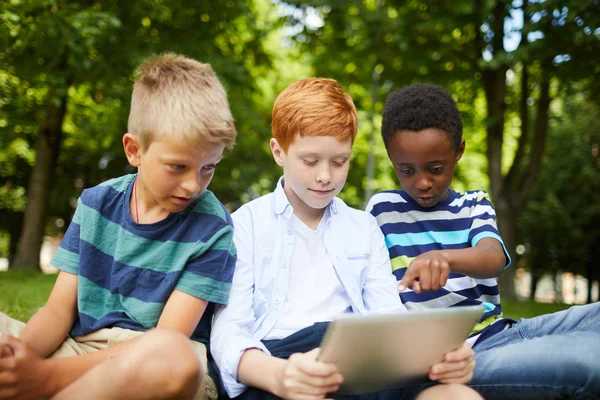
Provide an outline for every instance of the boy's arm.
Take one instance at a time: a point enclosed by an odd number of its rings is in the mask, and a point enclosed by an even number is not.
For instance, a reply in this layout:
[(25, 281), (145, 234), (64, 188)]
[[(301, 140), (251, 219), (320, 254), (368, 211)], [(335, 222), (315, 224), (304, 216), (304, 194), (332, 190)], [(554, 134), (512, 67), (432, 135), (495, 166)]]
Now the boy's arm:
[(219, 369), (223, 384), (230, 397), (236, 397), (246, 389), (246, 385), (240, 382), (238, 378), (238, 367), (243, 354), (248, 349), (257, 349), (267, 355), (271, 355), (262, 342), (252, 335), (253, 328), (257, 317), (254, 313), (253, 306), (254, 288), (255, 282), (253, 258), (254, 231), (252, 214), (248, 207), (243, 207), (232, 215), (234, 223), (234, 241), (237, 252), (237, 258), (228, 301), (226, 306), (216, 304), (214, 321), (210, 341), (212, 354)]
[(506, 258), (504, 250), (500, 242), (492, 237), (482, 239), (473, 247), (463, 249), (435, 250), (424, 253), (412, 260), (398, 286), (399, 292), (411, 287), (416, 292), (436, 290), (445, 285), (449, 276), (450, 272), (460, 273), (478, 279), (495, 278), (502, 273), (506, 265)]
[(29, 344), (17, 338), (8, 335), (0, 337), (0, 346), (4, 353), (8, 353), (12, 356), (0, 358), (0, 398), (4, 398), (2, 393), (17, 393), (19, 398), (41, 398), (52, 397), (74, 382), (95, 366), (117, 355), (132, 343), (141, 337), (137, 337), (109, 348), (73, 357), (46, 359), (39, 357)]
[(506, 258), (503, 247), (499, 241), (493, 238), (483, 238), (473, 247), (464, 249), (446, 250), (439, 251), (443, 258), (448, 262), (451, 271), (470, 276), (477, 279), (497, 278), (504, 270), (506, 265)]
[(416, 292), (430, 290), (435, 290), (445, 285), (450, 272), (462, 274), (477, 279), (488, 279), (498, 277), (511, 262), (498, 231), (493, 206), (486, 192), (478, 192), (478, 196), (473, 203), (468, 205), (469, 217), (470, 222), (467, 247), (460, 249), (447, 249), (430, 251), (422, 254), (412, 260), (399, 286), (399, 292), (411, 286)]
[(77, 294), (78, 276), (64, 271), (60, 271), (58, 275), (51, 293), (45, 305), (34, 314), (28, 322), (20, 335), (20, 340), (28, 344), (39, 357), (46, 358), (65, 340), (73, 325), (76, 316), (77, 308)]
[(306, 353), (294, 353), (286, 360), (271, 356), (258, 349), (249, 349), (244, 352), (239, 364), (238, 379), (249, 386), (258, 388), (274, 394), (278, 397), (289, 399), (299, 398), (310, 399), (322, 399), (326, 394), (337, 391), (343, 379), (341, 374), (337, 373), (334, 364), (321, 362), (316, 359), (320, 350), (318, 348)]
[[(69, 293), (77, 288), (77, 275), (61, 272), (46, 306), (38, 312), (26, 327), (20, 339), (9, 337), (0, 337), (0, 347), (6, 357), (0, 358), (0, 389), (5, 390), (14, 390), (18, 393), (27, 394), (32, 397), (51, 397), (68, 386), (95, 366), (117, 355), (138, 338), (126, 341), (112, 347), (83, 355), (73, 357), (53, 359), (45, 359), (43, 353), (51, 353), (66, 337), (71, 327), (76, 305)], [(158, 327), (177, 330), (188, 336), (193, 333), (207, 305), (206, 301), (176, 290), (169, 298), (158, 322)], [(64, 321), (68, 314), (64, 309), (71, 298), (73, 305), (73, 315), (67, 329)], [(56, 322), (58, 329), (50, 329)]]
[(170, 296), (162, 312), (158, 322), (157, 327), (179, 331), (190, 338), (198, 324), (208, 304), (206, 300), (199, 298), (178, 290), (174, 290)]

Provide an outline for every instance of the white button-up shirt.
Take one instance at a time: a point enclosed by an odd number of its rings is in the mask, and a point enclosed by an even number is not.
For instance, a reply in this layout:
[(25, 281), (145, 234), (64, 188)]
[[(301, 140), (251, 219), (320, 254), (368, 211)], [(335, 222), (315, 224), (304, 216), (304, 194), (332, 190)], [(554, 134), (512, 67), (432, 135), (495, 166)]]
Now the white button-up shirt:
[[(237, 262), (227, 307), (217, 306), (211, 338), (211, 351), (219, 369), (224, 386), (230, 397), (235, 397), (245, 390), (247, 386), (237, 381), (237, 372), (240, 360), (245, 350), (255, 348), (270, 354), (261, 341), (273, 327), (281, 314), (289, 287), (289, 268), (295, 241), (291, 218), (293, 210), (283, 190), (281, 178), (275, 191), (243, 206), (232, 215), (234, 226), (234, 240), (237, 250)], [(348, 207), (341, 199), (334, 198), (328, 207), (330, 216), (326, 222), (324, 237), (326, 250), (330, 257), (337, 275), (348, 295), (354, 313), (365, 314), (369, 312), (395, 312), (406, 310), (397, 293), (397, 281), (392, 274), (388, 252), (383, 235), (374, 217), (369, 213)]]

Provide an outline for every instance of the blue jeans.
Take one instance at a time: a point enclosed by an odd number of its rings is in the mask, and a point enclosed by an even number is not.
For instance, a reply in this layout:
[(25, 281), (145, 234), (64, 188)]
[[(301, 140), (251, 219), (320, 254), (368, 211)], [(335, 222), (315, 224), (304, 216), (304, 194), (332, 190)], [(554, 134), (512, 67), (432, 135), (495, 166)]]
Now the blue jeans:
[(567, 310), (530, 319), (521, 319), (508, 328), (477, 343), (473, 348), (477, 365), (473, 379), (470, 385), (481, 393), (487, 400), (498, 399), (600, 399), (600, 302), (581, 306), (574, 306)]

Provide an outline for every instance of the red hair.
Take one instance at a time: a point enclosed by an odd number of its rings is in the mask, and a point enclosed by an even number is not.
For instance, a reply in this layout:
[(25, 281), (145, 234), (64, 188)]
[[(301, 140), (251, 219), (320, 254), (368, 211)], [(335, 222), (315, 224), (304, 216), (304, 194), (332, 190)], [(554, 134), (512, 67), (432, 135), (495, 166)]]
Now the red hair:
[(348, 139), (354, 141), (357, 131), (358, 122), (356, 109), (350, 96), (346, 93), (338, 82), (332, 79), (320, 78), (310, 78), (297, 81), (293, 83), (280, 93), (275, 102), (272, 113), (272, 135), (278, 142), (282, 149), (286, 152), (297, 136), (333, 136), (341, 141)]

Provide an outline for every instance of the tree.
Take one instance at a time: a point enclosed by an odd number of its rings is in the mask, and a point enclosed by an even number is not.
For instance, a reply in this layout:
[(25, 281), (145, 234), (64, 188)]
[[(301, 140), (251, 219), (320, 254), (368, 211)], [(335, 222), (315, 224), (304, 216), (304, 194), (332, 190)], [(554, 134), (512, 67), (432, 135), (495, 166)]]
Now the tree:
[[(518, 223), (518, 241), (525, 244), (528, 252), (524, 255), (532, 277), (532, 296), (534, 293), (537, 280), (543, 273), (554, 273), (560, 270), (585, 275), (590, 283), (600, 278), (600, 263), (597, 252), (600, 235), (600, 146), (600, 106), (589, 100), (587, 91), (579, 85), (568, 85), (561, 97), (564, 101), (557, 109), (551, 122), (546, 153), (541, 171), (538, 178), (533, 186), (529, 200)], [(587, 301), (591, 301), (590, 293)]]
[[(131, 2), (105, 1), (76, 2), (63, 0), (38, 0), (27, 2), (3, 2), (0, 6), (0, 40), (4, 46), (0, 56), (8, 77), (16, 81), (15, 87), (27, 87), (37, 94), (36, 102), (29, 108), (23, 126), (15, 120), (20, 114), (14, 109), (2, 109), (6, 130), (26, 131), (23, 144), (33, 147), (34, 156), (26, 191), (27, 199), (20, 238), (11, 268), (38, 269), (39, 251), (47, 222), (48, 206), (54, 204), (51, 194), (63, 198), (75, 195), (81, 188), (98, 183), (107, 177), (97, 165), (112, 165), (105, 171), (116, 169), (123, 171), (126, 164), (120, 155), (120, 137), (124, 132), (133, 71), (142, 59), (153, 53), (168, 50), (182, 53), (212, 64), (238, 102), (232, 102), (233, 111), (254, 108), (252, 70), (268, 65), (269, 59), (262, 49), (261, 34), (270, 27), (267, 21), (256, 17), (258, 7), (264, 7), (264, 2), (229, 1), (225, 3), (167, 0), (159, 2), (142, 0)], [(103, 119), (90, 117), (89, 107), (101, 112), (105, 104), (118, 107), (98, 126), (91, 123)], [(69, 189), (53, 190), (54, 170), (64, 172), (61, 182), (70, 181)], [(80, 151), (80, 154), (62, 152), (65, 143), (70, 151)], [(67, 162), (74, 162), (79, 168), (75, 169)], [(92, 154), (93, 160), (84, 159)], [(110, 127), (108, 132), (101, 130)]]
[[(528, 2), (499, 0), (442, 2), (432, 1), (366, 1), (338, 2), (317, 1), (291, 2), (308, 14), (312, 8), (317, 8), (324, 23), (314, 28), (306, 24), (298, 36), (299, 42), (305, 42), (313, 54), (316, 72), (336, 77), (352, 87), (361, 86), (351, 92), (360, 107), (369, 101), (364, 93), (371, 83), (371, 73), (375, 67), (381, 71), (381, 99), (390, 89), (416, 81), (430, 81), (442, 84), (455, 94), (467, 126), (476, 127), (479, 121), (468, 113), (477, 111), (471, 104), (477, 104), (480, 91), (484, 94), (486, 110), (482, 123), (486, 131), (486, 155), (491, 194), (496, 206), (499, 228), (509, 251), (514, 259), (516, 225), (532, 185), (539, 172), (546, 140), (553, 84), (558, 84), (565, 79), (581, 79), (594, 72), (600, 35), (598, 29), (600, 1), (570, 1), (567, 7), (562, 1)], [(514, 293), (513, 277), (515, 269), (509, 269), (500, 279), (504, 297), (511, 298)], [(507, 146), (506, 139), (518, 138), (513, 146)], [(520, 129), (509, 129), (514, 121)]]

